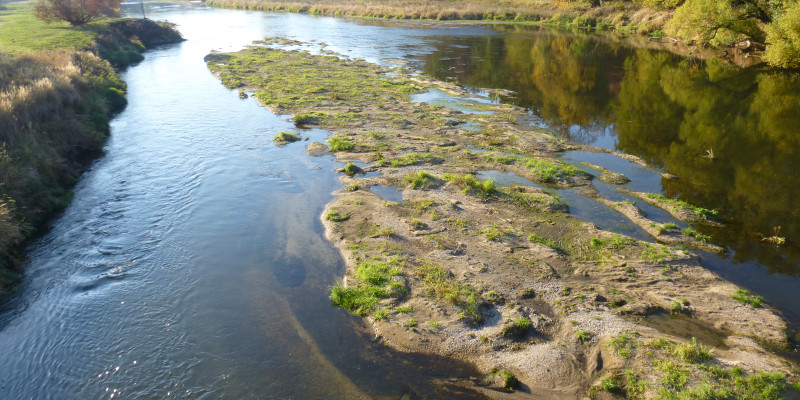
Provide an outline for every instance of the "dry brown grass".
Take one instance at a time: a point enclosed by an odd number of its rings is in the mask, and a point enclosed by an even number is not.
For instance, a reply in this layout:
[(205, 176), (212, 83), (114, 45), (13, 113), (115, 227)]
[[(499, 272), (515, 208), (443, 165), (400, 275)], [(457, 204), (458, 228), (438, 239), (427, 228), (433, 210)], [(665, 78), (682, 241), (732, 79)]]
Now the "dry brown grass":
[(489, 20), (512, 21), (537, 21), (548, 18), (554, 14), (588, 9), (588, 4), (578, 1), (510, 0), (494, 2), (475, 0), (462, 1), (446, 0), (431, 1), (415, 0), (386, 1), (370, 0), (350, 0), (341, 1), (335, 0), (301, 1), (245, 0), (211, 0), (207, 4), (223, 7), (271, 11), (288, 11), (324, 15), (343, 15), (382, 18), (444, 20)]

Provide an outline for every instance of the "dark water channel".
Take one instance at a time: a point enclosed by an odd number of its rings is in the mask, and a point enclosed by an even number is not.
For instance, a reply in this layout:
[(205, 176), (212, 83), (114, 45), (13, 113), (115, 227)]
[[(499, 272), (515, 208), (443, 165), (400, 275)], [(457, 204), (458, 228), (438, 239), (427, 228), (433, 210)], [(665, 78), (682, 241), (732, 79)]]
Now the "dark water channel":
[[(226, 89), (207, 71), (202, 58), (211, 50), (236, 50), (256, 39), (271, 36), (326, 43), (329, 50), (374, 62), (403, 59), (442, 79), (455, 79), (469, 86), (514, 89), (520, 96), (500, 99), (529, 107), (534, 122), (555, 129), (569, 139), (634, 153), (680, 177), (677, 181), (661, 181), (641, 170), (641, 185), (710, 208), (719, 209), (731, 228), (711, 232), (715, 241), (731, 248), (731, 258), (709, 264), (716, 272), (761, 292), (797, 322), (799, 254), (795, 243), (800, 227), (793, 201), (798, 190), (798, 77), (787, 74), (763, 74), (678, 58), (665, 53), (628, 48), (616, 42), (579, 35), (550, 33), (534, 28), (407, 25), (147, 3), (147, 17), (175, 21), (189, 41), (148, 52), (144, 61), (123, 74), (129, 89), (127, 109), (114, 119), (105, 157), (95, 162), (77, 187), (73, 204), (52, 222), (52, 230), (30, 247), (24, 284), (0, 314), (0, 399), (130, 398), (398, 398), (411, 390), (435, 398), (470, 398), (479, 396), (448, 382), (464, 382), (478, 373), (468, 366), (448, 359), (391, 352), (364, 335), (358, 321), (328, 303), (327, 290), (343, 272), (343, 261), (323, 236), (318, 214), (340, 186), (333, 170), (342, 166), (329, 156), (307, 157), (303, 141), (277, 148), (270, 139), (278, 131), (294, 129), (289, 121)], [(755, 233), (770, 234), (778, 224), (788, 243), (779, 249), (763, 245)], [(302, 131), (313, 141), (324, 140), (325, 131)], [(616, 170), (614, 159), (590, 161)], [(140, 11), (137, 3), (124, 6), (132, 15)], [(712, 148), (715, 160), (701, 157)], [(591, 155), (573, 154), (577, 162)]]

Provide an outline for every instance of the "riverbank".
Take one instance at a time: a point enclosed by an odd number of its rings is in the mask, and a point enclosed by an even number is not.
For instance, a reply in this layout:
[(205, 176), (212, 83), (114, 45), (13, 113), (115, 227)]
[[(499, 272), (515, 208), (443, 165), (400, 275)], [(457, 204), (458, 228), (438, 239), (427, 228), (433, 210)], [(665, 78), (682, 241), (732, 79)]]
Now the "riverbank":
[[(468, 360), (487, 373), (482, 383), (491, 397), (503, 398), (502, 389), (538, 398), (687, 396), (704, 392), (733, 397), (756, 391), (784, 392), (797, 380), (797, 366), (763, 349), (792, 347), (793, 336), (786, 322), (752, 295), (701, 267), (697, 256), (685, 249), (716, 250), (703, 237), (646, 219), (634, 203), (605, 200), (592, 183), (595, 178), (617, 186), (625, 178), (600, 170), (593, 175), (553, 157), (561, 151), (574, 149), (548, 132), (525, 125), (526, 112), (511, 106), (475, 102), (462, 112), (440, 106), (410, 102), (410, 95), (434, 88), (466, 99), (470, 95), (458, 86), (363, 62), (264, 48), (254, 48), (231, 54), (210, 54), (207, 59), (209, 67), (227, 87), (240, 89), (242, 97), (251, 94), (278, 114), (293, 114), (298, 129), (275, 139), (289, 144), (293, 135), (302, 138), (304, 126), (320, 126), (334, 133), (327, 144), (310, 143), (309, 154), (334, 153), (343, 161), (351, 161), (342, 170), (343, 188), (322, 216), (327, 236), (339, 249), (349, 265), (344, 281), (332, 289), (331, 300), (366, 320), (384, 344), (403, 351), (434, 353)], [(644, 242), (600, 230), (569, 215), (569, 207), (551, 191), (569, 186), (619, 211), (658, 240), (678, 247)], [(716, 223), (709, 211), (639, 192), (639, 197), (694, 223)], [(489, 172), (517, 177), (530, 184), (508, 185), (479, 177)], [(269, 39), (261, 44), (300, 44)], [(696, 340), (679, 332), (703, 332)]]
[(20, 276), (21, 249), (27, 239), (38, 235), (53, 213), (67, 206), (71, 200), (71, 188), (79, 179), (81, 173), (101, 152), (108, 134), (110, 118), (125, 107), (125, 85), (115, 70), (140, 61), (146, 48), (182, 40), (180, 34), (169, 25), (148, 20), (108, 20), (79, 27), (70, 27), (65, 23), (46, 24), (33, 16), (33, 4), (28, 2), (3, 3), (0, 15), (0, 139), (3, 144), (0, 159), (1, 182), (0, 191), (0, 298), (6, 295)]

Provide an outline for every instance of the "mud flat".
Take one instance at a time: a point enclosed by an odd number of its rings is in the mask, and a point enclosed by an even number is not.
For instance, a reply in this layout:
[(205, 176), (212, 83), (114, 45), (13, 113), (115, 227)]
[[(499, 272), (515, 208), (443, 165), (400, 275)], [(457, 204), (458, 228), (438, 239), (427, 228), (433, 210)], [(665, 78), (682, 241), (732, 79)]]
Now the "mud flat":
[[(577, 398), (792, 398), (799, 390), (797, 365), (773, 351), (792, 348), (794, 334), (781, 316), (752, 295), (702, 267), (690, 249), (717, 250), (703, 237), (651, 221), (632, 203), (616, 203), (602, 197), (593, 185), (594, 175), (554, 157), (557, 153), (573, 148), (546, 131), (515, 122), (524, 120), (524, 109), (467, 99), (472, 95), (459, 86), (357, 60), (272, 48), (279, 40), (269, 39), (238, 53), (208, 55), (208, 66), (226, 86), (252, 96), (278, 114), (292, 114), (298, 129), (291, 133), (302, 138), (304, 127), (321, 127), (332, 132), (327, 144), (298, 141), (287, 145), (307, 145), (309, 154), (333, 153), (346, 164), (341, 170), (343, 187), (322, 215), (327, 238), (336, 244), (348, 264), (347, 274), (331, 293), (332, 302), (367, 320), (375, 335), (386, 345), (404, 351), (434, 353), (470, 361), (487, 373), (479, 382), (488, 397)], [(569, 207), (552, 190), (571, 187), (616, 210), (653, 236), (655, 244), (600, 230), (569, 215)], [(461, 111), (411, 100), (412, 94), (437, 89), (463, 99), (468, 106)], [(476, 178), (477, 172), (490, 170), (513, 174), (532, 184), (505, 184)], [(693, 209), (642, 193), (636, 196), (690, 219)]]

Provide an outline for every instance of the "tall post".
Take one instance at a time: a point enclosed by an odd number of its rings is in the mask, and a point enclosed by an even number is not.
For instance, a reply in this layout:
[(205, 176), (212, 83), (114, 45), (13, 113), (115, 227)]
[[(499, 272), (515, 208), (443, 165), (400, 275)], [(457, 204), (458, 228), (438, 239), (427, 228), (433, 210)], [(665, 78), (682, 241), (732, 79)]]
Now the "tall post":
[(143, 1), (140, 2), (143, 18), (143, 19), (147, 19), (145, 13), (144, 4), (143, 6)]

